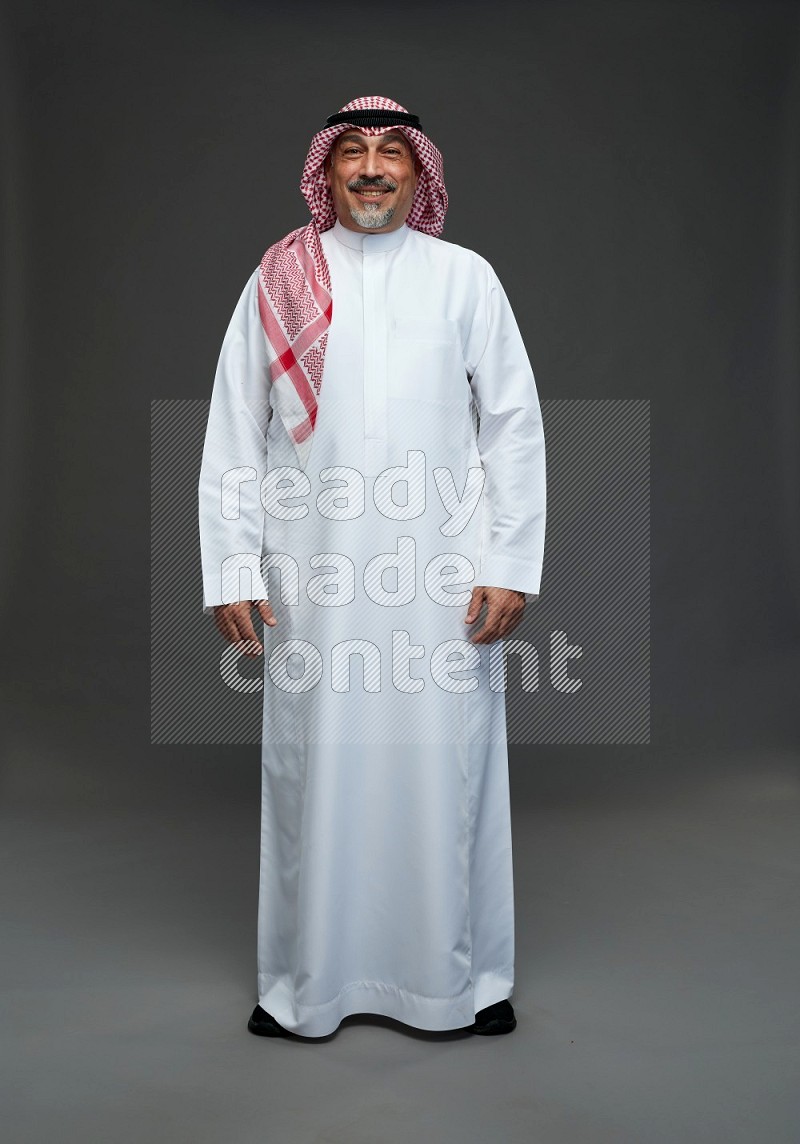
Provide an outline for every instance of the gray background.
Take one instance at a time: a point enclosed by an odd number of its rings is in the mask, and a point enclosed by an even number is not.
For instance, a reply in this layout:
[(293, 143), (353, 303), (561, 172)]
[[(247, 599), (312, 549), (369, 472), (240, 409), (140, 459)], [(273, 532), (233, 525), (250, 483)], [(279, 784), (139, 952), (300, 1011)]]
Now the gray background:
[[(1, 76), (3, 447), (2, 548), (5, 903), (2, 997), (7, 1062), (4, 1118), (15, 1141), (259, 1141), (272, 1132), (295, 1141), (535, 1140), (540, 1144), (664, 1141), (787, 1142), (797, 1139), (797, 713), (800, 619), (797, 270), (800, 119), (800, 6), (793, 3), (549, 3), (436, 6), (305, 5), (286, 15), (266, 3), (13, 3), (3, 7)], [(254, 1001), (259, 776), (256, 746), (151, 746), (149, 739), (149, 411), (152, 398), (208, 398), (222, 335), (245, 280), (268, 245), (308, 218), (297, 185), (310, 134), (354, 95), (386, 93), (417, 113), (443, 153), (451, 206), (443, 238), (478, 249), (498, 270), (519, 320), (543, 397), (652, 400), (652, 741), (648, 746), (511, 748), (517, 929), (517, 1031), (507, 1039), (418, 1034), (380, 1018), (350, 1018), (323, 1043), (255, 1040), (243, 1027)]]

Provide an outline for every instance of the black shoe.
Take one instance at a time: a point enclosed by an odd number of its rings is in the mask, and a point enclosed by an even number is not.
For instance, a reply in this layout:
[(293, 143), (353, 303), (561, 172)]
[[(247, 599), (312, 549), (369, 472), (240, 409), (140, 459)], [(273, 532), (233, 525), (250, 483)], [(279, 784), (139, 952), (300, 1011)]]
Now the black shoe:
[(481, 1010), (476, 1014), (475, 1023), (469, 1027), (471, 1032), (483, 1035), (495, 1035), (509, 1033), (515, 1028), (517, 1023), (513, 1008), (509, 1000), (505, 999)]
[(273, 1016), (263, 1009), (260, 1005), (256, 1005), (255, 1009), (249, 1019), (247, 1028), (252, 1033), (261, 1036), (280, 1036), (285, 1035), (287, 1031), (279, 1024)]

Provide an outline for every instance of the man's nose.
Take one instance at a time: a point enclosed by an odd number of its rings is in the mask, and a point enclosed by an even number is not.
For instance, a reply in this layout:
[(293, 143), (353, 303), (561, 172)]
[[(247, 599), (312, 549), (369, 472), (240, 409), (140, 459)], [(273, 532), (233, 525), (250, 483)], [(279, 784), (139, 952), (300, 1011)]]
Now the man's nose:
[(380, 155), (376, 152), (371, 152), (367, 151), (362, 164), (362, 172), (364, 176), (374, 178), (384, 174), (383, 167)]

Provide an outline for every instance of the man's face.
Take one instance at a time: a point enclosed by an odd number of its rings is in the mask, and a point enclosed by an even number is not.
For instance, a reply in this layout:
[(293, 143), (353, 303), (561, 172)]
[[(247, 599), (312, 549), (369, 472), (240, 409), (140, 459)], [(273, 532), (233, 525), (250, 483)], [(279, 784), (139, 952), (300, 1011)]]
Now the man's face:
[(419, 173), (421, 168), (407, 139), (400, 132), (390, 132), (368, 137), (351, 129), (335, 139), (325, 166), (326, 182), (330, 188), (337, 216), (343, 227), (360, 232), (378, 233), (396, 230), (404, 223), (411, 207)]

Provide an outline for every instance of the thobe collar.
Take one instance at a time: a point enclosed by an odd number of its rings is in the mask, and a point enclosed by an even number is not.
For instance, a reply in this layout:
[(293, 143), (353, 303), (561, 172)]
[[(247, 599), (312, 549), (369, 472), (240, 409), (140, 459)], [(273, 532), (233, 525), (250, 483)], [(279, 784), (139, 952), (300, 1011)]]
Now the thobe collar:
[(343, 226), (337, 217), (331, 232), (340, 243), (365, 254), (383, 252), (400, 246), (405, 240), (409, 232), (408, 226), (404, 223), (394, 231), (372, 234), (353, 231)]

